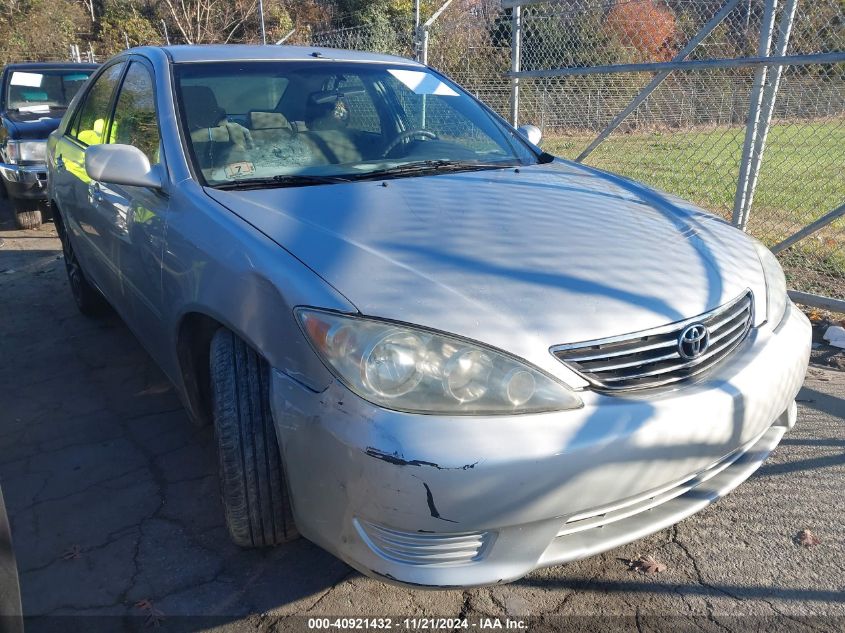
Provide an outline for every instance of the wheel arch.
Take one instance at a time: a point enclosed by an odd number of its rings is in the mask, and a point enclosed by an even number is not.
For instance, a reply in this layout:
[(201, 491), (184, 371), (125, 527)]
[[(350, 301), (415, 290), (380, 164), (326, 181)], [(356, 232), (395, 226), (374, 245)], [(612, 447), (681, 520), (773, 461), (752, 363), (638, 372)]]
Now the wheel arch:
[(215, 332), (221, 328), (231, 329), (225, 324), (208, 314), (192, 310), (181, 317), (177, 330), (176, 350), (180, 375), (190, 417), (201, 427), (212, 422), (212, 407), (210, 387), (210, 359), (209, 354), (211, 342)]
[(55, 199), (55, 197), (47, 198), (52, 211), (53, 221), (60, 239), (64, 239), (65, 230), (64, 219), (61, 213), (60, 206)]

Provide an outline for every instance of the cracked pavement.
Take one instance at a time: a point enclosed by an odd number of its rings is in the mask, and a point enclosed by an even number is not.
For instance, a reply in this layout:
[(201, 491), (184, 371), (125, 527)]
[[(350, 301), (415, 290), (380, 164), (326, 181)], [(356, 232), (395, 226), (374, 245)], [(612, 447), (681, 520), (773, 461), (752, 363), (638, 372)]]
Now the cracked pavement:
[[(741, 616), (756, 616), (801, 630), (840, 630), (844, 621), (805, 616), (845, 617), (845, 372), (813, 364), (799, 398), (799, 422), (757, 474), (723, 500), (666, 531), (587, 560), (537, 571), (514, 584), (463, 591), (424, 591), (394, 587), (363, 576), (306, 540), (263, 551), (245, 551), (229, 543), (220, 506), (212, 432), (192, 427), (171, 387), (116, 315), (93, 321), (79, 315), (70, 295), (52, 223), (37, 231), (14, 231), (9, 212), (3, 208), (0, 223), (0, 480), (10, 518), (20, 575), (24, 614), (139, 616), (111, 620), (107, 630), (147, 623), (142, 601), (152, 604), (165, 627), (179, 620), (189, 630), (205, 630), (195, 621), (177, 616), (214, 616), (214, 631), (275, 631), (288, 615), (367, 616), (532, 617), (532, 625), (568, 622), (563, 616), (602, 616), (628, 628), (653, 629), (657, 618), (675, 617), (685, 630), (745, 630)], [(649, 576), (628, 569), (627, 561), (649, 554), (668, 567), (664, 573)], [(817, 547), (803, 549), (792, 540), (805, 527), (823, 539)], [(579, 629), (599, 628), (601, 620), (579, 619)]]

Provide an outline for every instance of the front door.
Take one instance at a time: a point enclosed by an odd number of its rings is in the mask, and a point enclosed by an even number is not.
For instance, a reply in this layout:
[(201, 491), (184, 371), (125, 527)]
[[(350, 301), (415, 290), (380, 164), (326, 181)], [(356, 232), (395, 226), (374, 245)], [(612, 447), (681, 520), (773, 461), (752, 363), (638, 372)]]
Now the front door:
[(84, 161), (86, 147), (103, 143), (112, 107), (115, 90), (126, 67), (124, 61), (108, 67), (100, 74), (87, 92), (55, 150), (55, 170), (53, 187), (62, 203), (62, 213), (74, 241), (81, 240), (85, 244), (77, 244), (75, 250), (83, 267), (93, 283), (102, 290), (111, 303), (118, 307), (120, 296), (113, 267), (110, 261), (106, 240), (97, 228), (92, 206), (97, 196), (97, 186), (86, 173)]
[[(91, 220), (105, 245), (104, 249), (113, 265), (122, 296), (123, 317), (151, 352), (162, 348), (161, 311), (161, 261), (169, 199), (160, 189), (95, 182), (95, 199), (91, 209)], [(157, 165), (165, 173), (158, 125), (152, 69), (140, 60), (131, 62), (119, 90), (108, 134), (108, 142), (135, 146), (145, 154), (154, 169)]]

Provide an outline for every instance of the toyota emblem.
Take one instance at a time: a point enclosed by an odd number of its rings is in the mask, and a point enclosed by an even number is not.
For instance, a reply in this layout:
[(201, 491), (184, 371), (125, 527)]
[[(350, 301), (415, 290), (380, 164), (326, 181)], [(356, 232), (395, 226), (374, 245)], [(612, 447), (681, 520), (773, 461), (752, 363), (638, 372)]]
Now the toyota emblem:
[(709, 346), (709, 331), (706, 326), (700, 323), (696, 323), (688, 326), (682, 331), (678, 339), (678, 350), (679, 354), (683, 359), (690, 360), (697, 358), (706, 352)]

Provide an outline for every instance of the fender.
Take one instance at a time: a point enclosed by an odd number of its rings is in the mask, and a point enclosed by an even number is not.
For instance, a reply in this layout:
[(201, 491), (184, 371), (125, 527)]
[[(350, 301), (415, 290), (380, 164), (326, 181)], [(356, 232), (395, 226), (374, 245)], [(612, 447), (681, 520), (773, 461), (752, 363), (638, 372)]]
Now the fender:
[(174, 189), (162, 260), (162, 313), (166, 335), (161, 338), (162, 348), (149, 350), (178, 389), (193, 415), (204, 407), (196, 401), (202, 399), (203, 366), (207, 361), (207, 345), (217, 326), (227, 327), (263, 355), (270, 366), (288, 375), (313, 391), (322, 391), (333, 381), (332, 376), (311, 350), (295, 320), (293, 309), (300, 305), (311, 305), (357, 314), (356, 307), (292, 254), (205, 194), (198, 184), (187, 182)]

